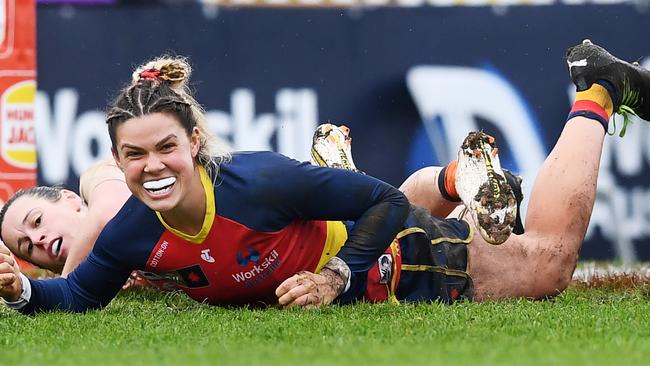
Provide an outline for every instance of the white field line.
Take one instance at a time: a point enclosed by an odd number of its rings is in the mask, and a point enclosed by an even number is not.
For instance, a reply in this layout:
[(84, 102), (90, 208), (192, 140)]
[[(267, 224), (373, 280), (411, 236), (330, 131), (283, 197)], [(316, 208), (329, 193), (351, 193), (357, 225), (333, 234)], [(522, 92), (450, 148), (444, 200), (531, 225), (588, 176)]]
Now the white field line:
[(574, 281), (587, 281), (591, 279), (595, 276), (600, 277), (635, 274), (650, 279), (650, 268), (647, 263), (632, 265), (625, 265), (621, 264), (617, 265), (609, 264), (583, 263), (574, 271), (573, 278)]

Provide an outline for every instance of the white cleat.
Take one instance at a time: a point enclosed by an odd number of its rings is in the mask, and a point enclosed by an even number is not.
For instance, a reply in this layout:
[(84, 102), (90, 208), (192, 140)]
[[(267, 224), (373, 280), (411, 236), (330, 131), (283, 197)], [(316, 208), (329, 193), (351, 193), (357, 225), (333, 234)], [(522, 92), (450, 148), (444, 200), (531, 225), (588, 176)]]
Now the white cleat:
[(353, 161), (351, 151), (351, 143), (352, 139), (349, 135), (350, 129), (344, 125), (338, 126), (328, 123), (317, 126), (313, 138), (313, 142), (311, 152), (312, 158), (311, 162), (315, 165), (327, 167), (338, 168), (349, 170), (358, 171)]
[(496, 245), (503, 243), (511, 234), (516, 221), (517, 205), (513, 190), (507, 182), (501, 167), (494, 138), (481, 131), (479, 132), (470, 132), (463, 142), (458, 155), (458, 164), (456, 175), (455, 187), (461, 199), (469, 211), (480, 234), (488, 243)]

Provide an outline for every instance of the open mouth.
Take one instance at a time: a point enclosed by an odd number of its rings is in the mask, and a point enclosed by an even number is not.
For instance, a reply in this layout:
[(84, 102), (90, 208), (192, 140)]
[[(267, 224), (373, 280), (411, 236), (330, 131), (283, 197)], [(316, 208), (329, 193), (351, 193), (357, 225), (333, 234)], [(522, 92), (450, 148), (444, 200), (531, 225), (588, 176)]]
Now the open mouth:
[(175, 177), (162, 178), (164, 179), (148, 181), (143, 183), (143, 187), (152, 195), (162, 195), (170, 191), (172, 187), (176, 181)]
[(51, 249), (52, 254), (56, 257), (58, 257), (59, 256), (61, 252), (63, 239), (61, 238), (59, 238), (55, 240), (50, 247)]

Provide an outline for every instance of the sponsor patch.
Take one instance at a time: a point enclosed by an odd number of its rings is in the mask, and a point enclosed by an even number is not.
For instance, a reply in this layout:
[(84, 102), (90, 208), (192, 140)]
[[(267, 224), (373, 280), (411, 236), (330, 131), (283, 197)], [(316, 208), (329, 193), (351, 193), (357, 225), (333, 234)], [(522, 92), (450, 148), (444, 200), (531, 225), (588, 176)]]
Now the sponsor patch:
[(392, 278), (393, 266), (393, 257), (389, 254), (386, 253), (381, 255), (378, 259), (379, 281), (380, 284), (389, 284)]

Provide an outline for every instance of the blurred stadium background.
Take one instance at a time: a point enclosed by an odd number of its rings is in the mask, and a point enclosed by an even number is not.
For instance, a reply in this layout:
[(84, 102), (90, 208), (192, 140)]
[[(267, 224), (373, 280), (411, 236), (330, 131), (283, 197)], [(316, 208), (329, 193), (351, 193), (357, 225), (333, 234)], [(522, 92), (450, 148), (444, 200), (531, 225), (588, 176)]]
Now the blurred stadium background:
[[(0, 57), (0, 81), (6, 81), (8, 65), (1, 59), (19, 38), (30, 35), (30, 24), (10, 18), (21, 6), (36, 15), (35, 51), (37, 92), (32, 95), (33, 107), (21, 107), (3, 91), (0, 108), (2, 115), (3, 194), (10, 194), (14, 177), (36, 180), (40, 184), (62, 184), (76, 191), (80, 173), (98, 159), (111, 155), (103, 115), (106, 104), (129, 77), (134, 66), (153, 56), (165, 53), (187, 55), (195, 68), (193, 87), (208, 113), (209, 127), (238, 150), (273, 150), (306, 161), (315, 125), (327, 121), (350, 126), (352, 130), (356, 165), (368, 173), (396, 185), (421, 166), (445, 164), (453, 156), (466, 131), (482, 128), (499, 139), (504, 166), (523, 175), (528, 193), (538, 169), (560, 132), (574, 93), (563, 61), (566, 48), (588, 37), (618, 56), (650, 67), (650, 43), (645, 38), (650, 32), (650, 1), (607, 0), (281, 0), (127, 1), (1, 0), (4, 21)], [(624, 138), (609, 137), (603, 154), (598, 196), (588, 235), (581, 254), (582, 259), (619, 259), (627, 263), (650, 260), (650, 127), (642, 121), (635, 121)], [(22, 166), (20, 176), (6, 164), (9, 139), (16, 124), (23, 130), (24, 144), (36, 144), (36, 164)], [(34, 108), (31, 120), (29, 113), (8, 115), (8, 108)], [(33, 79), (26, 65), (21, 78)], [(24, 52), (14, 57), (30, 56)]]

